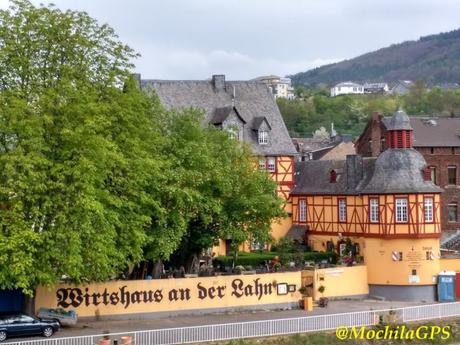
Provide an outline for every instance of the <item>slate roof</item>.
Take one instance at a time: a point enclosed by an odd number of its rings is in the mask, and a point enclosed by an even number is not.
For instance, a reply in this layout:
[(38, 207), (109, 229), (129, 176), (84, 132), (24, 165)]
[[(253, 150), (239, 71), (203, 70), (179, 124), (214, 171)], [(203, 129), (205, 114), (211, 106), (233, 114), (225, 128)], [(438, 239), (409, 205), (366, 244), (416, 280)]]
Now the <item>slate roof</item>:
[[(413, 147), (460, 147), (460, 118), (443, 117), (409, 116), (410, 125), (413, 130), (414, 142)], [(388, 131), (388, 128), (391, 117), (383, 117), (382, 120), (383, 125)]]
[[(355, 169), (363, 169), (357, 173), (357, 170), (350, 170), (351, 159), (352, 155), (347, 156), (347, 160), (333, 161), (307, 161), (297, 163), (295, 170), (296, 184), (291, 194), (296, 195), (348, 195), (371, 194), (412, 193), (439, 193), (444, 191), (429, 181), (424, 181), (422, 171), (427, 165), (422, 155), (414, 149), (387, 149), (377, 158), (364, 158), (354, 155), (360, 162), (362, 158), (362, 165), (358, 165)], [(335, 170), (337, 174), (337, 183), (330, 183), (330, 170)]]
[[(161, 102), (166, 108), (173, 109), (197, 108), (205, 111), (205, 124), (217, 121), (214, 117), (218, 108), (224, 108), (232, 105), (233, 94), (235, 95), (234, 104), (239, 114), (247, 123), (243, 128), (243, 139), (251, 144), (253, 151), (256, 155), (273, 156), (297, 154), (276, 103), (266, 84), (255, 81), (225, 81), (225, 88), (217, 87), (212, 80), (197, 81), (183, 80), (140, 80), (141, 89), (146, 90), (153, 89), (157, 94)], [(258, 145), (257, 131), (253, 130), (255, 118), (265, 117), (270, 125), (269, 143), (265, 145)]]
[(214, 124), (222, 124), (232, 111), (234, 110), (237, 115), (241, 120), (244, 123), (246, 123), (245, 119), (240, 116), (238, 109), (237, 111), (236, 107), (230, 106), (226, 106), (224, 107), (220, 107), (215, 109), (212, 117), (209, 122), (209, 123)]
[(410, 117), (411, 124), (414, 130), (414, 147), (460, 147), (460, 118), (437, 117)]
[(333, 86), (336, 87), (362, 87), (363, 85), (356, 83), (355, 83), (351, 81), (347, 81), (345, 82), (341, 82)]
[(403, 110), (399, 109), (390, 117), (383, 118), (382, 121), (384, 124), (387, 130), (413, 130), (412, 126), (411, 125), (409, 117)]

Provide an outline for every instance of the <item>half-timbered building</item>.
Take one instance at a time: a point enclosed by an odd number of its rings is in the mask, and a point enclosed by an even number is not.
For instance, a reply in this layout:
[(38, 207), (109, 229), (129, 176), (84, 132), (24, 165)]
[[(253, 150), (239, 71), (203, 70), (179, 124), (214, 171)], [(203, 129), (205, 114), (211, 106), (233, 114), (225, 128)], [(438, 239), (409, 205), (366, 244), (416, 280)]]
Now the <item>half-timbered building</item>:
[[(266, 170), (277, 183), (277, 192), (285, 201), (285, 209), (290, 216), (292, 212), (290, 193), (294, 184), (294, 158), (297, 154), (276, 103), (266, 84), (255, 81), (227, 81), (224, 75), (214, 75), (212, 79), (195, 81), (189, 80), (143, 80), (138, 76), (141, 88), (146, 91), (150, 89), (155, 91), (165, 108), (174, 109), (196, 108), (205, 111), (204, 125), (210, 124), (227, 131), (237, 139), (242, 140), (250, 144), (253, 152), (258, 158), (259, 169)], [(276, 239), (284, 237), (292, 225), (291, 216), (279, 222), (273, 222), (271, 235)], [(216, 254), (225, 254), (227, 246), (222, 245)]]
[(341, 253), (345, 248), (345, 242), (352, 242), (357, 252), (363, 256), (368, 270), (368, 280), (371, 295), (402, 298), (421, 299), (433, 299), (435, 290), (434, 278), (439, 272), (440, 204), (440, 194), (442, 190), (431, 181), (429, 168), (423, 156), (413, 148), (413, 131), (407, 115), (402, 111), (397, 111), (390, 120), (387, 129), (387, 149), (375, 158), (364, 158), (358, 155), (350, 155), (343, 161), (317, 161), (301, 162), (296, 164), (296, 184), (291, 194), (293, 205), (293, 227), (300, 233), (306, 233), (306, 240), (314, 250), (336, 250)]

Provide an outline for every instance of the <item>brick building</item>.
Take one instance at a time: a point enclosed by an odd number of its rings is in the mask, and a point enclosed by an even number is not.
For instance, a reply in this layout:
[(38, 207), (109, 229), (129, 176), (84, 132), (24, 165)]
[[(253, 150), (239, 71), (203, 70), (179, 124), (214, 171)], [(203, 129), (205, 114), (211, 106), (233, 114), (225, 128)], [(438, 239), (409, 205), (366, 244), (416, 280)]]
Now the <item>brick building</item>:
[[(431, 179), (437, 185), (443, 188), (441, 212), (441, 227), (445, 233), (444, 237), (448, 238), (451, 231), (460, 229), (460, 219), (459, 215), (460, 199), (460, 118), (410, 116), (410, 125), (413, 130), (413, 147), (422, 154), (431, 170)], [(377, 157), (386, 147), (388, 133), (387, 129), (390, 124), (390, 117), (384, 117), (378, 113), (373, 113), (365, 129), (355, 144), (356, 152), (367, 157)]]

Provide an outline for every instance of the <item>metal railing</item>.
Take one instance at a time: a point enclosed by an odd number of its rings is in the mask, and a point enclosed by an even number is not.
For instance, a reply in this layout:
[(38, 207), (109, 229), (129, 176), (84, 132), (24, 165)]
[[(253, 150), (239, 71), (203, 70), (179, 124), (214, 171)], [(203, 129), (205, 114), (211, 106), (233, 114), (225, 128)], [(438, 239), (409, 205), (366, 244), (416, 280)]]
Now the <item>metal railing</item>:
[(132, 345), (166, 345), (222, 341), (241, 338), (251, 338), (330, 330), (343, 326), (369, 326), (376, 325), (382, 321), (391, 321), (408, 322), (443, 318), (448, 317), (460, 316), (460, 302), (438, 304), (381, 310), (373, 310), (357, 312), (336, 314), (330, 314), (293, 318), (234, 323), (199, 326), (141, 331), (82, 336), (76, 337), (54, 338), (16, 342), (7, 341), (6, 344), (13, 345), (98, 345), (100, 340), (107, 336), (112, 340), (118, 340), (118, 344), (122, 345), (122, 336), (126, 342), (129, 338)]

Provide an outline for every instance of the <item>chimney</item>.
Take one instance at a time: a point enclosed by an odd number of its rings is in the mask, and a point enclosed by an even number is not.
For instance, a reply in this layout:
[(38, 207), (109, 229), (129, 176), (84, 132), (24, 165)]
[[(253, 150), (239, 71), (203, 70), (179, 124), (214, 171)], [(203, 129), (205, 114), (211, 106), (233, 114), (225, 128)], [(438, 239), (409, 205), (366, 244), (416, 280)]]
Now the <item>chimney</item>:
[(428, 166), (423, 169), (423, 175), (424, 181), (431, 181), (431, 167)]
[(378, 111), (374, 111), (372, 114), (372, 121), (379, 122), (381, 115)]
[(335, 170), (331, 170), (330, 173), (330, 183), (336, 183), (337, 181), (337, 172)]
[(212, 82), (215, 89), (219, 91), (220, 90), (225, 90), (225, 75), (213, 75), (212, 78)]
[(349, 189), (354, 189), (363, 178), (363, 160), (361, 155), (347, 155), (346, 158), (347, 180), (347, 185)]

